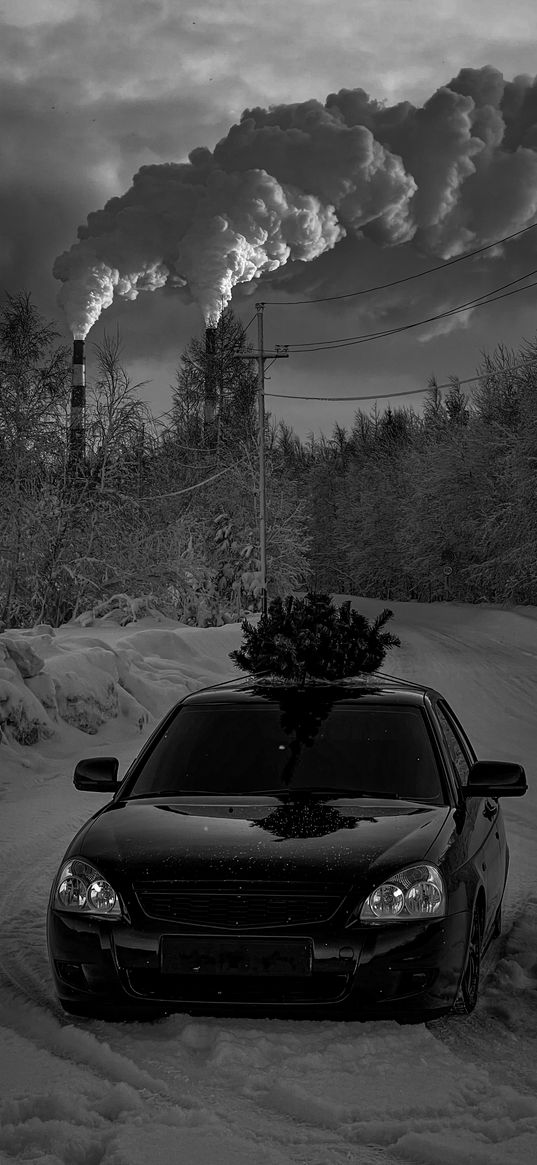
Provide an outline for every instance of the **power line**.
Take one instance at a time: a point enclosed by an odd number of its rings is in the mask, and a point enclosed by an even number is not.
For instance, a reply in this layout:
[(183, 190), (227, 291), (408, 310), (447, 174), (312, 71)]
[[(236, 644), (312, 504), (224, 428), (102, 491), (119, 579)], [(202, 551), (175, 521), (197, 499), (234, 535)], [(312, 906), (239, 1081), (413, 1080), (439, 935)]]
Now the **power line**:
[(257, 318), (257, 313), (256, 313), (245, 327), (243, 327), (243, 333), (245, 334), (248, 329), (249, 329), (251, 325)]
[(429, 391), (428, 387), (419, 389), (382, 394), (371, 394), (367, 396), (352, 396), (332, 397), (288, 394), (282, 394), (266, 392), (265, 396), (276, 397), (289, 400), (297, 400), (334, 402), (353, 401), (389, 398), (399, 396), (408, 396)]
[(430, 317), (391, 329), (386, 329), (376, 332), (366, 333), (331, 339), (323, 341), (308, 341), (289, 343), (286, 347), (296, 350), (307, 350), (310, 346), (316, 351), (347, 344), (351, 342), (381, 338), (394, 334), (405, 329), (434, 321), (467, 309), (477, 305), (481, 305), (481, 301), (494, 302), (488, 298), (494, 296), (537, 273), (537, 268), (532, 270), (504, 284), (491, 289), (470, 300)]
[(424, 271), (379, 285), (330, 296), (284, 301), (268, 300), (264, 301), (267, 306), (292, 306), (328, 302), (351, 298), (391, 288), (448, 268), (510, 241), (536, 228), (537, 222), (485, 246), (472, 250), (436, 266), (428, 268)]
[(160, 500), (179, 496), (197, 489), (213, 481), (234, 469), (248, 459), (242, 458), (239, 462), (235, 462), (231, 465), (226, 467), (218, 472), (193, 485), (185, 487), (179, 490), (158, 495), (143, 496), (140, 500), (141, 504), (147, 501)]
[(431, 388), (444, 389), (454, 387), (454, 384), (459, 386), (462, 385), (472, 383), (503, 374), (503, 373), (510, 374), (521, 369), (526, 368), (531, 361), (526, 360), (523, 362), (505, 369), (489, 369), (478, 375), (462, 379), (454, 377), (453, 380), (442, 384), (433, 384)]
[(432, 323), (467, 310), (485, 306), (515, 294), (519, 294), (537, 286), (537, 281), (528, 284), (524, 287), (498, 294), (504, 288), (510, 287), (533, 274), (537, 273), (536, 269), (513, 281), (491, 290), (483, 295), (440, 313), (394, 328), (371, 333), (362, 334), (352, 337), (345, 337), (338, 340), (326, 341), (319, 343), (311, 342), (311, 346), (296, 344), (287, 344), (288, 348), (293, 349), (293, 354), (306, 354), (314, 352), (335, 350), (364, 343), (402, 333), (425, 324)]
[(483, 380), (490, 376), (500, 375), (504, 371), (509, 374), (528, 366), (528, 360), (504, 370), (488, 370), (478, 375), (462, 379), (455, 377), (453, 381), (440, 384), (433, 384), (424, 388), (386, 393), (375, 393), (363, 396), (352, 396), (332, 397), (270, 393), (265, 393), (266, 396), (276, 397), (285, 399), (304, 400), (310, 401), (314, 400), (326, 402), (363, 401), (375, 399), (389, 399), (393, 397), (416, 395), (436, 389), (440, 390), (454, 387), (454, 384), (459, 386)]

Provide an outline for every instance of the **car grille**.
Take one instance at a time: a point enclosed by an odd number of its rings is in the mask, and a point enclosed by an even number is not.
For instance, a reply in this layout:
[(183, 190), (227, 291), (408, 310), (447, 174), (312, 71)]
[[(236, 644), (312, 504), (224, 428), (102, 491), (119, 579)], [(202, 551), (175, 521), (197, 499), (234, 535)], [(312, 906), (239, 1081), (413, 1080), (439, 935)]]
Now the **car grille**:
[(256, 881), (255, 883), (207, 883), (179, 882), (138, 884), (135, 889), (140, 906), (147, 917), (184, 924), (190, 927), (235, 931), (252, 929), (261, 930), (325, 922), (332, 918), (344, 900), (346, 887), (311, 883), (295, 883), (275, 884)]
[(264, 1004), (314, 1004), (336, 1002), (345, 998), (349, 990), (351, 979), (348, 974), (318, 974), (305, 979), (261, 977), (251, 978), (216, 978), (212, 976), (165, 976), (153, 971), (132, 969), (127, 974), (128, 988), (133, 994), (164, 1002), (168, 1001), (196, 1003), (239, 1004), (246, 1007)]

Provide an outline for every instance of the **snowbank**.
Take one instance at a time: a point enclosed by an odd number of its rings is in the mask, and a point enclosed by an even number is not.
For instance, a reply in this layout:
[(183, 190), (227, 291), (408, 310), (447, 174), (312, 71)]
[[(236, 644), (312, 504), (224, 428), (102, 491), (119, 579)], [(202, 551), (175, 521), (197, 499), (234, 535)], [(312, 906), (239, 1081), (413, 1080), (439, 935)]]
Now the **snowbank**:
[(31, 745), (62, 733), (64, 724), (94, 736), (107, 721), (121, 718), (139, 732), (187, 693), (218, 677), (230, 678), (236, 671), (227, 654), (237, 643), (237, 625), (201, 630), (184, 626), (161, 616), (144, 616), (137, 622), (122, 626), (108, 616), (69, 624), (57, 630), (43, 626), (24, 631), (12, 629), (0, 635), (0, 729), (4, 742)]

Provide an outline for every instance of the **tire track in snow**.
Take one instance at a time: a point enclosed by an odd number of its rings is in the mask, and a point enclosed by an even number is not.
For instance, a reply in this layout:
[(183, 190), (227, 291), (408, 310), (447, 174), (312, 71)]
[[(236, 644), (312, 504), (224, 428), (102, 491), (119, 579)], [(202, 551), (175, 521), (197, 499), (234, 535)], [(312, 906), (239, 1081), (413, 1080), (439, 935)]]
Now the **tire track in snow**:
[[(50, 1010), (56, 1008), (46, 949), (46, 911), (50, 886), (57, 868), (55, 841), (60, 847), (65, 838), (65, 823), (61, 824), (47, 840), (46, 844), (41, 843), (34, 849), (30, 838), (25, 839), (24, 858), (29, 867), (20, 876), (20, 854), (15, 877), (10, 870), (3, 877), (3, 892), (0, 898), (0, 928), (2, 935), (0, 954), (0, 976), (4, 983), (10, 986), (23, 997)], [(79, 825), (78, 819), (72, 828)]]
[(478, 1007), (471, 1017), (459, 1023), (452, 1024), (445, 1020), (429, 1025), (436, 1036), (462, 1058), (472, 1057), (476, 1062), (487, 1065), (490, 1076), (499, 1086), (508, 1083), (519, 1090), (520, 1094), (534, 1097), (537, 1092), (537, 894), (533, 891), (497, 944), (496, 956), (485, 976)]

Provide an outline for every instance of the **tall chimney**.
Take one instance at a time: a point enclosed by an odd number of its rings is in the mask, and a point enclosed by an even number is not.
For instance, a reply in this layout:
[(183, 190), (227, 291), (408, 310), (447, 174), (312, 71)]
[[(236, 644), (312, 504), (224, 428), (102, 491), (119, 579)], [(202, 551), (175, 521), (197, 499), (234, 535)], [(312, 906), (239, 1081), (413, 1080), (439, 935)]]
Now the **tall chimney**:
[(74, 472), (82, 468), (84, 462), (85, 448), (85, 412), (86, 396), (85, 343), (83, 339), (74, 339), (73, 346), (71, 389), (70, 424), (69, 445), (69, 468)]
[(204, 406), (204, 429), (205, 443), (212, 448), (216, 443), (217, 384), (216, 365), (216, 328), (207, 326), (205, 334), (205, 383)]

